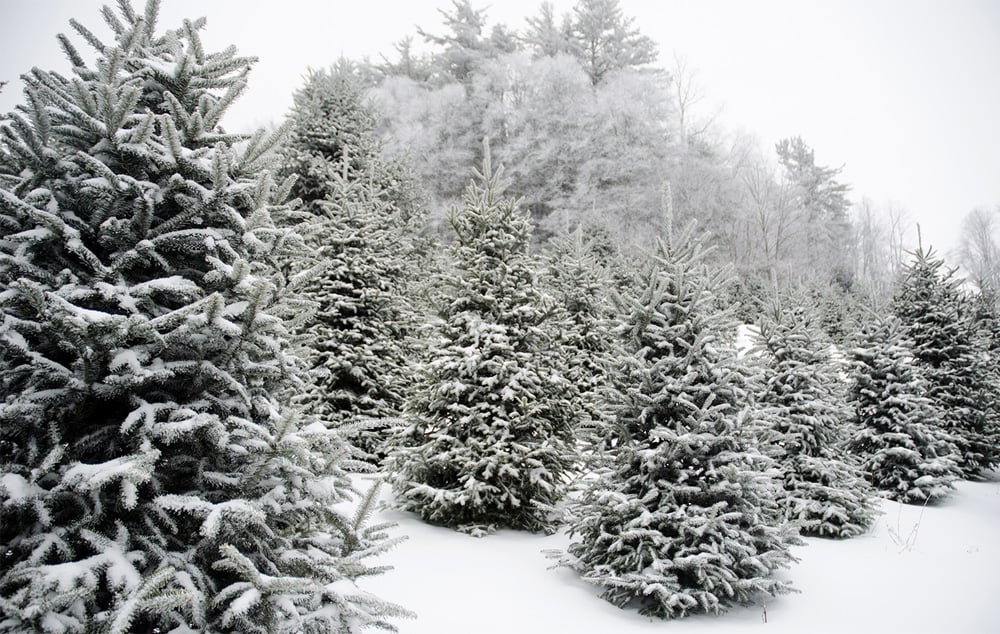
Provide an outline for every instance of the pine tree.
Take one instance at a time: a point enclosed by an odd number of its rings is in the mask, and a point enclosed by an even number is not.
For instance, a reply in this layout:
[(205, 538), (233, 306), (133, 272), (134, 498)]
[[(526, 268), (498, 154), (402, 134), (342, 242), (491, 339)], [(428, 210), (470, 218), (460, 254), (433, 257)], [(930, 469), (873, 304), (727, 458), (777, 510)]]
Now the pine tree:
[(914, 254), (914, 260), (906, 267), (892, 302), (892, 311), (901, 319), (905, 336), (914, 343), (913, 352), (917, 369), (927, 383), (928, 395), (938, 410), (940, 417), (936, 424), (953, 436), (959, 451), (959, 465), (965, 478), (976, 478), (996, 464), (1000, 457), (989, 431), (988, 403), (979, 399), (980, 386), (990, 378), (979, 374), (985, 369), (976, 356), (974, 331), (967, 314), (966, 302), (959, 287), (961, 283), (934, 253), (921, 247)]
[(381, 159), (381, 146), (374, 134), (375, 118), (364, 102), (364, 89), (345, 64), (329, 70), (313, 72), (295, 96), (290, 137), (282, 150), (282, 173), (297, 177), (291, 193), (303, 201), (304, 213), (297, 228), (305, 235), (320, 273), (305, 287), (305, 294), (319, 305), (316, 313), (299, 328), (311, 381), (301, 400), (307, 411), (351, 437), (352, 442), (369, 458), (380, 454), (390, 421), (399, 415), (407, 382), (405, 367), (414, 319), (404, 299), (416, 255), (412, 232), (420, 217), (420, 195), (404, 166)]
[(813, 150), (799, 137), (781, 139), (776, 145), (777, 154), (794, 197), (794, 204), (805, 222), (803, 229), (805, 234), (804, 247), (798, 266), (816, 276), (824, 276), (824, 281), (838, 285), (845, 290), (849, 289), (853, 280), (853, 274), (847, 256), (848, 251), (846, 247), (851, 238), (851, 228), (848, 214), (850, 203), (847, 197), (851, 187), (836, 180), (843, 168), (830, 168), (816, 164)]
[(355, 579), (379, 571), (365, 560), (392, 544), (381, 527), (363, 527), (365, 513), (351, 519), (333, 508), (352, 499), (348, 481), (338, 462), (345, 449), (338, 435), (294, 415), (282, 401), (302, 386), (284, 322), (305, 307), (281, 265), (295, 238), (273, 221), (284, 210), (289, 185), (275, 186), (266, 168), (275, 138), (230, 136), (219, 124), (227, 108), (243, 90), (253, 59), (238, 56), (232, 47), (220, 53), (206, 53), (199, 34), (203, 18), (157, 36), (155, 0), (139, 15), (123, 0), (117, 13), (104, 9), (114, 42), (104, 43), (75, 21), (73, 28), (97, 51), (97, 64), (88, 67), (67, 37), (59, 39), (74, 68), (70, 78), (36, 69), (26, 76), (26, 103), (2, 129), (0, 208), (0, 395), (0, 606), (0, 630), (14, 632), (352, 632), (368, 626), (385, 626), (404, 611), (358, 589)]
[(622, 375), (614, 380), (613, 421), (621, 440), (608, 466), (596, 473), (577, 501), (570, 503), (570, 535), (576, 538), (559, 561), (605, 589), (602, 597), (620, 606), (638, 604), (643, 613), (669, 619), (695, 612), (721, 612), (731, 605), (790, 590), (788, 585), (772, 578), (769, 573), (793, 560), (787, 548), (796, 541), (792, 528), (778, 522), (777, 486), (764, 457), (747, 446), (744, 430), (748, 399), (734, 358), (724, 353), (718, 334), (735, 327), (728, 315), (713, 312), (714, 293), (721, 279), (705, 271), (697, 244), (687, 236), (675, 247), (665, 246), (645, 273), (641, 294), (632, 298), (622, 330), (630, 348)]
[(843, 446), (847, 440), (849, 414), (842, 382), (830, 354), (830, 342), (824, 337), (817, 317), (801, 303), (792, 298), (785, 298), (782, 306), (776, 304), (759, 324), (760, 334), (758, 345), (764, 361), (763, 380), (757, 402), (759, 423), (763, 429), (762, 450), (776, 461), (783, 474), (783, 492), (780, 497), (787, 517), (797, 522), (804, 534), (817, 536), (850, 537), (863, 533), (874, 518), (875, 508), (871, 500), (871, 489), (856, 466), (841, 459)]
[(514, 200), (502, 197), (501, 170), (493, 171), (487, 145), (483, 167), (467, 190), (463, 209), (452, 209), (451, 220), (457, 238), (452, 248), (454, 273), (438, 281), (443, 300), (430, 347), (435, 353), (421, 373), (420, 382), (406, 410), (407, 423), (388, 462), (393, 486), (402, 509), (416, 512), (427, 521), (479, 534), (504, 527), (534, 531), (552, 529), (551, 506), (564, 495), (565, 479), (573, 461), (573, 426), (578, 415), (572, 408), (579, 398), (573, 385), (559, 372), (561, 361), (546, 336), (544, 321), (550, 300), (542, 293), (528, 255), (530, 219)]
[(937, 501), (947, 495), (960, 472), (955, 462), (955, 445), (933, 422), (938, 413), (932, 400), (926, 397), (926, 385), (917, 371), (910, 342), (904, 338), (904, 329), (897, 317), (886, 317), (873, 322), (861, 332), (859, 344), (851, 353), (851, 386), (849, 397), (857, 430), (847, 448), (857, 456), (869, 482), (895, 500), (907, 503), (925, 503)]
[(619, 0), (579, 0), (572, 10), (572, 17), (567, 26), (567, 35), (570, 51), (580, 60), (595, 87), (614, 71), (639, 66), (653, 62), (657, 56), (656, 44), (648, 36), (642, 35), (634, 25), (634, 18), (624, 16)]

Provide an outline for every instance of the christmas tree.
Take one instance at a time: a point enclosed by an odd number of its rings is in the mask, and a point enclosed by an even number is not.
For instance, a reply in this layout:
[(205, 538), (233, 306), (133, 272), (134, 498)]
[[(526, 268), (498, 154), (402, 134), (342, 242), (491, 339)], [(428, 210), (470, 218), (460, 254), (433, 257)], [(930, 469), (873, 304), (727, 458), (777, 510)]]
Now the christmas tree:
[(466, 191), (463, 208), (451, 211), (451, 222), (457, 236), (452, 248), (454, 271), (438, 281), (442, 300), (430, 347), (434, 351), (406, 408), (406, 427), (398, 434), (397, 447), (388, 459), (392, 483), (401, 507), (419, 514), (424, 520), (480, 534), (502, 527), (531, 530), (552, 529), (551, 509), (564, 493), (566, 476), (573, 463), (574, 403), (579, 400), (576, 389), (560, 370), (562, 361), (549, 337), (544, 323), (550, 301), (541, 290), (528, 255), (530, 219), (514, 200), (502, 197), (501, 170), (493, 171), (487, 144), (483, 168)]
[(70, 78), (36, 69), (26, 76), (25, 104), (2, 129), (0, 208), (0, 366), (0, 444), (1, 630), (60, 632), (353, 632), (372, 625), (390, 627), (389, 619), (404, 612), (358, 589), (356, 578), (379, 571), (365, 560), (391, 544), (382, 527), (364, 527), (374, 493), (353, 519), (333, 509), (353, 496), (339, 460), (346, 450), (339, 436), (290, 412), (282, 401), (302, 386), (284, 322), (305, 308), (283, 266), (297, 240), (274, 222), (289, 191), (269, 178), (266, 156), (276, 139), (230, 135), (219, 125), (228, 106), (243, 91), (252, 60), (229, 50), (206, 53), (199, 34), (203, 18), (158, 36), (156, 0), (138, 14), (123, 0), (118, 13), (103, 11), (115, 41), (106, 44), (74, 21), (72, 26), (97, 52), (97, 63), (89, 67), (66, 37), (59, 39), (74, 68)]
[(687, 234), (674, 246), (665, 246), (645, 272), (642, 294), (631, 298), (621, 333), (630, 349), (620, 376), (615, 377), (611, 421), (619, 438), (609, 464), (597, 472), (570, 508), (570, 533), (575, 539), (559, 562), (579, 572), (584, 579), (604, 587), (603, 597), (619, 606), (637, 604), (643, 613), (664, 618), (680, 617), (693, 612), (721, 612), (733, 604), (742, 604), (789, 590), (788, 585), (771, 577), (769, 573), (793, 560), (787, 549), (796, 540), (793, 529), (776, 521), (780, 514), (775, 501), (779, 485), (766, 469), (769, 461), (747, 445), (743, 428), (748, 407), (743, 379), (732, 357), (724, 353), (719, 334), (735, 328), (728, 315), (713, 312), (714, 289), (721, 287), (719, 276), (706, 272), (697, 243)]
[(375, 120), (364, 101), (363, 86), (345, 64), (326, 71), (314, 71), (294, 97), (290, 138), (282, 149), (282, 173), (297, 176), (291, 192), (304, 202), (297, 229), (304, 234), (319, 272), (305, 287), (305, 294), (316, 302), (319, 310), (299, 328), (311, 380), (300, 401), (307, 410), (346, 435), (369, 458), (381, 454), (390, 419), (398, 417), (408, 382), (405, 368), (414, 319), (404, 299), (411, 272), (417, 269), (411, 231), (419, 218), (420, 196), (403, 165), (384, 160), (374, 132)]
[(997, 293), (990, 289), (983, 289), (971, 301), (970, 314), (974, 340), (974, 350), (975, 374), (981, 379), (977, 386), (975, 398), (984, 419), (982, 423), (982, 432), (987, 442), (986, 450), (991, 466), (1000, 463), (1000, 319)]
[(892, 310), (901, 320), (905, 336), (913, 342), (913, 353), (917, 369), (927, 385), (927, 395), (938, 409), (939, 417), (935, 423), (950, 434), (959, 451), (958, 459), (964, 478), (975, 478), (996, 464), (1000, 458), (989, 428), (988, 403), (980, 400), (979, 388), (988, 377), (980, 375), (984, 367), (977, 358), (974, 332), (967, 317), (966, 301), (959, 288), (961, 281), (954, 277), (954, 271), (946, 270), (943, 261), (921, 247), (914, 254), (914, 259), (906, 268), (892, 301)]
[(610, 300), (610, 276), (598, 259), (597, 245), (585, 238), (582, 227), (571, 233), (560, 236), (550, 241), (545, 264), (543, 282), (555, 301), (556, 313), (549, 326), (553, 337), (563, 357), (566, 378), (576, 387), (582, 400), (576, 409), (582, 416), (577, 422), (578, 432), (590, 446), (602, 445), (605, 439), (601, 438), (601, 431), (607, 427), (604, 423), (605, 388), (616, 342), (612, 332), (613, 306)]
[(844, 387), (830, 353), (830, 345), (815, 314), (796, 298), (783, 298), (784, 307), (776, 304), (760, 323), (759, 352), (764, 365), (757, 401), (757, 413), (762, 432), (762, 450), (776, 461), (783, 474), (783, 492), (780, 498), (787, 517), (797, 522), (804, 534), (817, 536), (850, 537), (863, 533), (870, 524), (875, 513), (870, 487), (857, 467), (841, 459), (843, 446), (847, 439), (849, 414)]
[(910, 342), (904, 338), (902, 325), (898, 319), (890, 316), (873, 322), (861, 334), (859, 344), (851, 353), (852, 367), (849, 401), (858, 430), (847, 446), (857, 456), (869, 482), (887, 494), (890, 499), (908, 503), (924, 503), (936, 501), (947, 495), (960, 472), (955, 462), (955, 447), (947, 436), (932, 421), (941, 414), (926, 395), (926, 386), (916, 369)]

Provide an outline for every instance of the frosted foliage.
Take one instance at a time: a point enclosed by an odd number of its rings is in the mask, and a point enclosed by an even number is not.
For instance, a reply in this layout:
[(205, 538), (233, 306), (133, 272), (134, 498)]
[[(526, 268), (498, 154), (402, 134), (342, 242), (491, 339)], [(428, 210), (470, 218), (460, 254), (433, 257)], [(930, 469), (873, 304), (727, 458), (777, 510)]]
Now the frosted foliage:
[(760, 323), (756, 352), (762, 366), (758, 389), (757, 418), (762, 451), (774, 458), (783, 475), (783, 489), (779, 497), (786, 516), (798, 523), (803, 534), (834, 537), (849, 537), (864, 533), (875, 515), (871, 488), (856, 465), (844, 461), (842, 448), (849, 435), (849, 415), (843, 383), (830, 356), (830, 343), (823, 334), (817, 316), (792, 297), (784, 299), (785, 307), (775, 306)]
[(298, 361), (290, 352), (284, 320), (305, 306), (278, 266), (298, 242), (273, 222), (288, 194), (269, 177), (265, 157), (275, 139), (232, 137), (218, 124), (227, 107), (243, 89), (252, 59), (204, 50), (198, 33), (205, 21), (186, 21), (179, 29), (156, 35), (157, 2), (150, 2), (141, 15), (124, 1), (103, 14), (115, 40), (104, 44), (74, 21), (74, 29), (98, 52), (95, 66), (85, 64), (68, 38), (59, 40), (75, 66), (71, 78), (35, 69), (26, 78), (25, 104), (0, 130), (0, 362), (4, 369), (0, 383), (0, 631), (91, 632), (205, 631), (262, 633), (356, 631), (402, 611), (356, 589), (353, 580), (374, 570), (363, 559), (392, 542), (331, 509), (352, 496), (338, 461), (344, 450), (342, 439), (320, 426), (302, 426), (282, 402), (300, 386)]
[(604, 588), (604, 598), (620, 606), (635, 605), (644, 613), (669, 619), (697, 612), (719, 613), (732, 606), (790, 590), (770, 574), (793, 561), (787, 547), (796, 541), (793, 529), (782, 522), (776, 500), (779, 486), (766, 458), (749, 447), (746, 435), (747, 394), (733, 357), (718, 335), (734, 327), (727, 316), (713, 313), (713, 292), (721, 280), (704, 270), (696, 242), (686, 233), (675, 247), (665, 247), (645, 273), (640, 295), (628, 299), (626, 317), (621, 329), (629, 353), (622, 373), (614, 379), (611, 426), (617, 431), (617, 445), (608, 464), (596, 474), (569, 509), (571, 534), (575, 539), (559, 562), (578, 571), (583, 578)]
[(901, 325), (898, 319), (886, 318), (867, 327), (857, 348), (852, 351), (851, 390), (849, 398), (858, 430), (847, 446), (857, 456), (868, 480), (894, 500), (910, 503), (925, 503), (939, 500), (948, 494), (959, 472), (955, 459), (955, 447), (949, 436), (934, 424), (934, 418), (940, 415), (929, 398), (925, 397), (926, 387), (916, 371), (909, 341), (903, 338)]
[(969, 318), (970, 306), (960, 289), (961, 281), (929, 250), (919, 249), (914, 260), (905, 270), (892, 302), (893, 313), (901, 320), (905, 334), (912, 342), (916, 370), (926, 382), (927, 395), (938, 409), (940, 415), (934, 424), (950, 434), (958, 450), (956, 458), (964, 477), (976, 478), (1000, 461), (996, 432), (991, 427), (989, 410), (997, 395), (982, 388), (990, 379), (988, 367), (976, 349), (974, 331)]
[(388, 419), (398, 417), (406, 381), (403, 367), (411, 324), (403, 298), (414, 251), (407, 232), (417, 215), (418, 196), (407, 171), (380, 158), (381, 146), (373, 135), (374, 119), (364, 102), (360, 82), (345, 68), (312, 73), (295, 97), (290, 137), (282, 149), (282, 172), (297, 177), (291, 193), (303, 200), (303, 218), (296, 225), (309, 244), (316, 273), (302, 291), (317, 304), (316, 312), (296, 329), (303, 342), (303, 356), (309, 371), (309, 385), (298, 402), (330, 426), (352, 435), (351, 441), (367, 454), (380, 454)]
[(400, 446), (389, 456), (393, 485), (402, 508), (416, 512), (427, 521), (480, 533), (506, 527), (534, 530), (552, 529), (551, 506), (562, 497), (571, 458), (576, 391), (559, 370), (562, 361), (550, 347), (542, 327), (548, 300), (538, 287), (527, 253), (530, 226), (527, 216), (512, 200), (501, 197), (500, 172), (492, 172), (487, 151), (484, 169), (467, 190), (464, 207), (451, 213), (457, 239), (453, 248), (454, 274), (440, 280), (442, 320), (436, 325), (430, 347), (433, 353), (406, 408), (406, 427), (396, 437)]
[(556, 302), (554, 319), (549, 328), (565, 363), (565, 377), (576, 386), (582, 400), (579, 405), (580, 417), (578, 424), (580, 435), (588, 436), (591, 443), (600, 442), (604, 416), (604, 391), (613, 359), (614, 338), (611, 332), (612, 316), (612, 304), (609, 298), (611, 282), (609, 273), (597, 258), (597, 246), (593, 240), (585, 239), (582, 229), (551, 241), (543, 279), (544, 283)]

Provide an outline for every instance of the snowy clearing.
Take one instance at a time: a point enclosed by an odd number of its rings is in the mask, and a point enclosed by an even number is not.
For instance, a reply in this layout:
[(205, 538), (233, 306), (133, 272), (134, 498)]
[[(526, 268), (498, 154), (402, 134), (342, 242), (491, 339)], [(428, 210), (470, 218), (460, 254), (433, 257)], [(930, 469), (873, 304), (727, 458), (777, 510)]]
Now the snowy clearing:
[(657, 632), (766, 632), (770, 634), (814, 632), (901, 632), (976, 633), (997, 632), (1000, 614), (1000, 472), (984, 483), (961, 482), (945, 503), (925, 508), (882, 500), (882, 515), (865, 535), (844, 542), (812, 538), (793, 550), (800, 562), (780, 574), (802, 592), (773, 599), (766, 607), (767, 623), (763, 618), (763, 607), (737, 608), (719, 616), (694, 616), (670, 622), (649, 619), (632, 610), (622, 610), (599, 598), (597, 590), (568, 569), (553, 569), (543, 550), (565, 548), (569, 539), (562, 533), (551, 536), (505, 531), (483, 538), (469, 537), (449, 529), (426, 525), (412, 514), (384, 507), (373, 520), (399, 523), (392, 535), (409, 535), (409, 539), (379, 560), (396, 568), (386, 574), (363, 581), (362, 587), (418, 613), (417, 620), (399, 622), (400, 634), (515, 634), (528, 633), (618, 634)]

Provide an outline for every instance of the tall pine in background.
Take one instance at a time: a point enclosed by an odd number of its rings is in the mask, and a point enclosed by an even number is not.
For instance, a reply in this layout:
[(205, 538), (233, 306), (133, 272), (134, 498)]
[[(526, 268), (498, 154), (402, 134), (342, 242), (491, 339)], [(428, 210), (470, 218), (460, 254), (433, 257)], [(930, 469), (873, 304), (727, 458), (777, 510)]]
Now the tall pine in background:
[(89, 67), (66, 37), (59, 39), (74, 68), (70, 77), (37, 70), (26, 76), (25, 104), (2, 129), (0, 208), (0, 401), (0, 597), (0, 630), (60, 632), (347, 632), (386, 622), (402, 611), (362, 592), (353, 580), (374, 571), (364, 558), (390, 545), (380, 527), (366, 528), (333, 508), (352, 497), (339, 460), (345, 451), (341, 439), (320, 425), (302, 424), (281, 402), (301, 386), (284, 322), (304, 308), (280, 265), (296, 240), (274, 222), (289, 188), (273, 184), (264, 158), (275, 141), (260, 133), (250, 140), (224, 133), (219, 120), (244, 88), (253, 59), (203, 50), (199, 32), (205, 20), (185, 21), (181, 28), (156, 35), (157, 1), (138, 14), (123, 0), (117, 12), (103, 11), (115, 41), (106, 44), (74, 21), (73, 28), (97, 51), (97, 63)]
[(403, 165), (382, 159), (380, 144), (373, 134), (375, 119), (364, 100), (363, 86), (346, 63), (327, 70), (312, 72), (294, 98), (290, 136), (282, 150), (282, 174), (297, 176), (291, 192), (303, 201), (302, 215), (297, 226), (311, 248), (313, 262), (321, 272), (305, 286), (305, 294), (319, 305), (317, 312), (298, 329), (311, 379), (301, 401), (307, 410), (343, 433), (368, 457), (382, 453), (389, 420), (399, 415), (407, 383), (405, 366), (413, 319), (404, 298), (410, 271), (416, 270), (413, 230), (420, 217), (420, 194)]
[(401, 507), (419, 514), (425, 520), (479, 534), (504, 527), (536, 531), (553, 528), (552, 507), (562, 496), (573, 459), (573, 431), (578, 391), (561, 370), (562, 360), (544, 325), (550, 300), (541, 290), (529, 255), (530, 219), (514, 200), (504, 197), (500, 170), (493, 171), (487, 144), (483, 167), (467, 189), (463, 209), (452, 209), (451, 222), (454, 230), (453, 271), (439, 280), (441, 306), (429, 346), (433, 356), (420, 371), (419, 383), (406, 409), (406, 426), (396, 438), (397, 446), (388, 460), (392, 483)]
[(863, 533), (873, 520), (875, 509), (871, 499), (871, 489), (858, 468), (842, 459), (844, 445), (848, 439), (850, 417), (844, 387), (830, 353), (831, 343), (824, 337), (817, 315), (794, 297), (783, 297), (759, 323), (760, 334), (757, 343), (763, 362), (762, 382), (758, 391), (756, 414), (762, 431), (761, 450), (776, 461), (783, 475), (781, 502), (788, 518), (798, 523), (803, 534), (833, 537), (850, 537)]
[(858, 429), (846, 447), (858, 457), (867, 480), (891, 499), (907, 503), (925, 503), (939, 500), (948, 494), (960, 472), (956, 463), (955, 446), (935, 422), (940, 413), (926, 394), (926, 384), (915, 366), (911, 342), (904, 337), (905, 330), (897, 318), (888, 315), (869, 324), (860, 335), (857, 347), (851, 351), (851, 361), (849, 403), (853, 409), (853, 421)]
[(931, 250), (921, 247), (914, 254), (914, 259), (905, 269), (892, 302), (893, 313), (901, 320), (905, 336), (913, 342), (913, 353), (917, 369), (927, 384), (928, 396), (937, 408), (940, 417), (936, 423), (951, 435), (959, 451), (958, 462), (965, 478), (976, 478), (1000, 461), (1000, 448), (990, 423), (991, 399), (982, 399), (981, 385), (991, 379), (977, 353), (974, 328), (968, 314), (967, 301), (960, 289), (961, 282)]
[(619, 441), (608, 465), (599, 471), (569, 508), (572, 542), (559, 561), (604, 589), (603, 597), (621, 607), (637, 603), (643, 613), (668, 619), (696, 612), (719, 613), (734, 604), (742, 604), (788, 590), (788, 586), (770, 575), (793, 560), (787, 548), (795, 541), (794, 532), (780, 520), (776, 499), (779, 484), (765, 471), (770, 461), (748, 446), (743, 428), (749, 400), (733, 355), (728, 354), (720, 337), (736, 328), (727, 314), (714, 312), (714, 291), (722, 281), (706, 270), (698, 244), (687, 234), (673, 246), (664, 246), (645, 272), (640, 294), (630, 298), (622, 330), (628, 351), (621, 374), (613, 379), (611, 423)]

